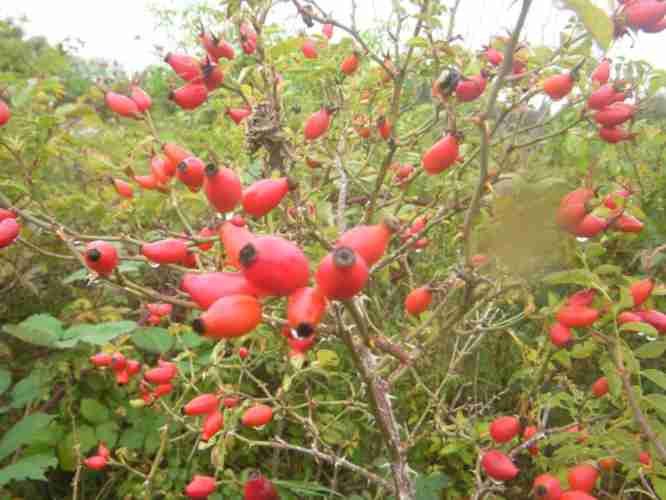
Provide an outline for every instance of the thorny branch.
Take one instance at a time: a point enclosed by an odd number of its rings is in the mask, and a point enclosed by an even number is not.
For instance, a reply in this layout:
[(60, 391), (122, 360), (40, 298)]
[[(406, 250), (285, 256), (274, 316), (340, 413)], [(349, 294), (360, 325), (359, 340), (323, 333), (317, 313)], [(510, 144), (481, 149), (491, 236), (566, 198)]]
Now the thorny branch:
[[(388, 393), (389, 387), (388, 382), (378, 374), (375, 359), (365, 343), (356, 341), (347, 327), (340, 323), (338, 327), (338, 334), (347, 346), (352, 356), (354, 363), (369, 391), (372, 405), (373, 412), (383, 436), (384, 444), (388, 447), (391, 458), (391, 465), (396, 497), (400, 500), (414, 500), (415, 492), (407, 461), (407, 450), (400, 437), (399, 425), (396, 419)], [(364, 339), (368, 337), (367, 326), (362, 319), (358, 311), (356, 303), (350, 301), (345, 303), (346, 308), (351, 312), (358, 331)]]

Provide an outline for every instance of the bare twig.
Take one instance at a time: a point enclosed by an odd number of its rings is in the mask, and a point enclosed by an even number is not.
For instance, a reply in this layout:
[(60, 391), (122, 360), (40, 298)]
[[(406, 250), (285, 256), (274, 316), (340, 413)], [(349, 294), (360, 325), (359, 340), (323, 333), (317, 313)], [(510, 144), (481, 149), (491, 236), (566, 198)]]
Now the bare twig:
[(393, 491), (393, 486), (390, 482), (379, 476), (341, 457), (330, 455), (314, 449), (306, 448), (288, 443), (278, 437), (272, 441), (258, 441), (248, 439), (238, 434), (232, 432), (228, 435), (231, 435), (250, 446), (267, 447), (278, 449), (294, 451), (311, 456), (317, 460), (322, 460), (336, 467), (343, 467), (366, 478), (370, 481), (377, 484), (390, 491)]
[(449, 23), (447, 34), (447, 40), (450, 40), (453, 36), (456, 18), (457, 13), (462, 0), (455, 0), (455, 4), (450, 8), (450, 12)]
[(336, 170), (337, 170), (340, 177), (339, 186), (339, 190), (337, 212), (337, 220), (339, 233), (343, 233), (346, 229), (346, 221), (345, 216), (347, 205), (348, 177), (343, 165), (343, 157), (345, 150), (345, 135), (342, 133), (336, 148), (335, 163)]
[[(381, 430), (384, 442), (388, 448), (391, 456), (391, 467), (395, 488), (396, 497), (400, 500), (415, 500), (415, 491), (406, 457), (407, 450), (401, 441), (399, 429), (388, 393), (389, 387), (387, 381), (378, 374), (375, 359), (364, 342), (356, 342), (351, 333), (345, 326), (339, 324), (339, 335), (345, 343), (350, 351), (355, 365), (358, 370), (370, 393), (373, 413)], [(358, 313), (352, 314), (359, 332), (362, 332), (362, 336), (367, 337), (367, 327)], [(347, 310), (356, 310), (356, 304), (352, 302), (346, 302)]]
[(666, 447), (654, 430), (641, 410), (640, 405), (630, 381), (630, 373), (623, 368), (621, 373), (623, 373), (621, 377), (624, 390), (627, 396), (635, 420), (639, 425), (644, 434), (655, 447), (662, 463), (666, 463)]
[(154, 459), (149, 473), (144, 482), (145, 494), (145, 499), (150, 500), (151, 498), (152, 481), (158, 469), (160, 462), (162, 461), (168, 440), (168, 435), (169, 429), (167, 424), (161, 430), (161, 439), (159, 448), (157, 453)]

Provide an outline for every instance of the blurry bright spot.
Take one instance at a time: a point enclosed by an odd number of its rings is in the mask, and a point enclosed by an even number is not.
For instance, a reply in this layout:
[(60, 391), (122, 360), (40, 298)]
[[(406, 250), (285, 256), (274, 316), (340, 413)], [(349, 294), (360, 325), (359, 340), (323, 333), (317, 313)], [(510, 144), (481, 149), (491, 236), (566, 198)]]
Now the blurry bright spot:
[[(27, 31), (30, 36), (45, 36), (52, 44), (68, 40), (67, 46), (76, 46), (79, 40), (83, 42), (79, 55), (89, 58), (100, 58), (117, 61), (130, 71), (137, 71), (159, 60), (155, 45), (172, 50), (180, 37), (180, 33), (167, 33), (156, 29), (156, 21), (149, 8), (154, 6), (178, 10), (205, 2), (213, 8), (220, 3), (214, 0), (118, 0), (111, 2), (72, 0), (66, 3), (41, 0), (23, 0), (19, 2), (4, 2), (0, 15), (17, 17), (23, 15), (28, 18)], [(455, 33), (463, 36), (463, 44), (472, 49), (478, 49), (494, 35), (502, 35), (513, 26), (520, 4), (514, 0), (474, 0), (462, 2), (458, 11)], [(532, 44), (559, 45), (559, 38), (572, 14), (554, 7), (552, 2), (534, 2), (524, 34)], [(608, 55), (615, 58), (643, 59), (659, 67), (666, 67), (666, 56), (662, 48), (666, 33), (654, 35), (640, 34), (633, 41), (628, 37), (616, 42)], [(365, 0), (357, 3), (357, 25), (371, 34), (374, 27), (388, 18), (390, 2), (386, 0)], [(278, 4), (272, 20), (295, 34), (305, 27), (290, 3)], [(319, 0), (318, 4), (326, 11), (343, 22), (349, 23), (352, 0)], [(600, 7), (608, 9), (608, 0), (594, 0)], [(446, 29), (447, 20), (444, 15), (442, 21)], [(321, 31), (319, 25), (310, 31)]]

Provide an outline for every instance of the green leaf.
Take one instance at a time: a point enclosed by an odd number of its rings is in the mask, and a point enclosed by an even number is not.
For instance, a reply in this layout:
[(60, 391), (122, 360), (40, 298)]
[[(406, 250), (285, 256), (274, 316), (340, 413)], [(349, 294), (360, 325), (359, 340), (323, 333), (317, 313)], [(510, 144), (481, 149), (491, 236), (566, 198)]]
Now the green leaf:
[(0, 395), (1, 395), (8, 389), (11, 384), (11, 375), (9, 371), (5, 369), (0, 368)]
[(424, 48), (428, 46), (428, 41), (425, 39), (421, 37), (413, 37), (406, 42), (408, 47), (420, 48)]
[(113, 421), (110, 421), (97, 426), (95, 429), (96, 440), (105, 442), (109, 448), (114, 448), (118, 439), (119, 431), (119, 427), (117, 423)]
[(18, 382), (13, 388), (11, 393), (12, 399), (11, 408), (20, 408), (40, 397), (45, 386), (48, 381), (47, 377), (43, 371), (33, 370), (28, 377), (25, 378)]
[(81, 401), (80, 410), (82, 416), (91, 423), (100, 424), (107, 422), (109, 418), (110, 414), (109, 410), (102, 404), (95, 400), (86, 398)]
[(632, 295), (627, 287), (620, 287), (620, 300), (615, 304), (614, 308), (615, 311), (618, 312), (624, 309), (632, 308), (634, 304)]
[(652, 341), (642, 345), (634, 352), (636, 357), (643, 359), (655, 359), (660, 357), (666, 350), (666, 341)]
[(2, 461), (22, 445), (30, 444), (36, 432), (48, 426), (55, 416), (42, 413), (34, 413), (23, 418), (4, 434), (0, 442), (0, 461)]
[(86, 425), (81, 425), (78, 429), (78, 433), (81, 449), (81, 453), (85, 454), (92, 449), (97, 446), (98, 442), (93, 427)]
[(640, 332), (652, 337), (658, 337), (658, 331), (652, 326), (646, 323), (638, 322), (630, 322), (624, 324), (620, 326), (619, 330), (621, 331)]
[(568, 351), (562, 349), (557, 351), (555, 355), (553, 356), (553, 360), (560, 364), (567, 370), (571, 368), (572, 364), (571, 360), (571, 356)]
[(565, 5), (570, 9), (574, 10), (581, 21), (602, 49), (607, 50), (613, 39), (614, 29), (613, 22), (605, 11), (593, 4), (592, 0), (565, 0)]
[(162, 354), (172, 349), (176, 340), (166, 329), (156, 327), (140, 328), (131, 337), (132, 342), (141, 350), (152, 353)]
[(441, 497), (442, 491), (450, 482), (448, 477), (444, 474), (434, 474), (427, 476), (421, 476), (417, 477), (415, 482), (416, 490), (416, 500), (439, 500)]
[(622, 391), (622, 382), (617, 370), (614, 364), (608, 357), (604, 357), (604, 358), (601, 362), (601, 368), (604, 374), (607, 378), (609, 385), (609, 390), (612, 396), (615, 398), (619, 397)]
[(663, 389), (666, 389), (666, 375), (664, 372), (654, 369), (647, 369), (642, 372), (642, 375), (646, 377)]
[(607, 264), (602, 264), (595, 269), (595, 273), (599, 275), (618, 275), (618, 276), (622, 275), (622, 268), (618, 266)]
[(54, 420), (47, 427), (40, 431), (36, 432), (34, 437), (30, 446), (39, 448), (42, 450), (49, 448), (55, 448), (65, 433), (66, 427)]
[[(606, 253), (606, 248), (602, 244), (598, 243), (591, 243), (586, 246), (585, 250), (588, 257), (600, 257)], [(601, 272), (598, 267), (595, 271), (600, 273)]]
[(79, 342), (83, 342), (94, 345), (101, 346), (122, 335), (127, 334), (136, 328), (136, 323), (131, 321), (118, 321), (96, 324), (85, 324), (72, 326), (64, 333), (61, 341), (55, 345), (59, 347), (72, 347)]
[(179, 344), (182, 344), (185, 348), (190, 349), (194, 349), (207, 342), (206, 341), (205, 338), (190, 331), (187, 331), (180, 335), (179, 340), (180, 340)]
[(626, 345), (622, 343), (621, 347), (623, 358), (624, 356), (625, 367), (629, 372), (637, 374), (640, 370), (640, 363), (636, 358), (632, 350)]
[(57, 448), (57, 452), (60, 468), (67, 471), (73, 471), (76, 467), (76, 457), (74, 454), (74, 438), (73, 433), (69, 432), (64, 438), (59, 441)]
[(655, 492), (659, 498), (666, 498), (666, 479), (658, 476), (655, 473), (649, 476), (652, 482)]
[(0, 469), (0, 486), (3, 486), (13, 480), (21, 481), (22, 480), (36, 480), (45, 481), (44, 472), (49, 468), (57, 466), (57, 460), (53, 455), (40, 454), (23, 458), (15, 463), (4, 468)]
[(37, 314), (30, 317), (17, 325), (4, 325), (2, 330), (26, 342), (36, 345), (49, 347), (54, 345), (57, 340), (62, 336), (62, 323), (57, 319), (52, 316), (44, 314)]
[(62, 284), (66, 285), (77, 281), (86, 279), (90, 272), (88, 268), (83, 268), (69, 275), (62, 280)]
[(543, 278), (544, 282), (549, 285), (556, 285), (573, 284), (585, 287), (592, 287), (594, 283), (599, 281), (598, 277), (592, 272), (582, 269), (577, 269), (575, 270), (565, 271), (552, 273)]
[(336, 352), (329, 350), (319, 350), (316, 354), (317, 362), (321, 368), (336, 368), (339, 364), (339, 358)]
[(597, 351), (598, 347), (598, 343), (590, 338), (581, 343), (576, 343), (571, 351), (571, 357), (575, 359), (584, 359), (590, 357), (593, 353)]
[(139, 429), (135, 428), (131, 428), (124, 431), (120, 438), (118, 446), (137, 450), (142, 449), (146, 438), (145, 434)]
[(648, 401), (650, 405), (654, 407), (661, 415), (666, 416), (666, 395), (658, 394), (648, 394), (644, 399)]

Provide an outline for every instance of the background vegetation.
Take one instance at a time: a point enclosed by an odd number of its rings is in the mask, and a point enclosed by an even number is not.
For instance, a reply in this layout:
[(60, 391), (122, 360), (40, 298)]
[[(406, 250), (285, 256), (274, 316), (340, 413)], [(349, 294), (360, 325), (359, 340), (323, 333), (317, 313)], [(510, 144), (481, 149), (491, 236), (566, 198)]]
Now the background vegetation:
[[(666, 72), (637, 61), (614, 60), (614, 79), (629, 81), (641, 110), (631, 127), (638, 139), (612, 146), (598, 139), (597, 125), (582, 113), (600, 42), (574, 14), (559, 47), (525, 47), (529, 77), (505, 82), (496, 115), (507, 115), (490, 142), (487, 179), (479, 185), (481, 134), (477, 124), (490, 96), (468, 104), (441, 103), (430, 96), (430, 86), (444, 68), (455, 65), (464, 75), (477, 75), (484, 64), (476, 48), (455, 39), (455, 2), (431, 1), (395, 2), (396, 15), (383, 32), (354, 33), (326, 43), (317, 24), (307, 32), (320, 46), (319, 59), (305, 60), (300, 49), (303, 39), (267, 22), (261, 35), (263, 58), (238, 51), (237, 18), (256, 18), (271, 2), (221, 2), (221, 9), (162, 13), (164, 24), (185, 22), (184, 45), (196, 54), (198, 22), (234, 42), (237, 59), (223, 63), (227, 82), (193, 113), (178, 109), (167, 96), (181, 81), (161, 62), (134, 76), (106, 63), (86, 61), (39, 38), (26, 39), (18, 23), (0, 21), (0, 96), (12, 105), (12, 120), (0, 132), (0, 204), (17, 208), (47, 223), (46, 227), (24, 220), (19, 242), (0, 251), (0, 494), (12, 498), (178, 498), (194, 473), (216, 475), (220, 488), (210, 499), (239, 498), (250, 469), (259, 468), (279, 486), (283, 498), (396, 498), (390, 446), (382, 439), (367, 383), (342, 332), (367, 333), (375, 374), (385, 382), (415, 488), (414, 499), (528, 498), (534, 476), (546, 471), (565, 478), (568, 466), (613, 455), (622, 463), (598, 483), (607, 498), (666, 498), (666, 465), (634, 416), (614, 355), (620, 351), (644, 416), (662, 441), (666, 433), (665, 340), (647, 325), (632, 335), (619, 332), (614, 308), (598, 326), (606, 341), (581, 330), (572, 349), (554, 350), (547, 330), (566, 295), (590, 286), (625, 307), (630, 282), (650, 274), (658, 284), (648, 305), (666, 309), (662, 245), (666, 237), (664, 103), (658, 94), (666, 81)], [(265, 79), (270, 69), (280, 73), (281, 136), (291, 149), (285, 170), (300, 183), (299, 197), (291, 197), (264, 219), (247, 221), (254, 232), (283, 234), (299, 242), (315, 264), (345, 227), (377, 221), (382, 213), (397, 215), (406, 230), (417, 217), (428, 217), (427, 244), (421, 251), (403, 247), (398, 236), (358, 303), (363, 328), (341, 307), (332, 307), (303, 366), (292, 365), (279, 327), (285, 304), (274, 300), (265, 305), (266, 320), (251, 336), (215, 344), (195, 335), (189, 325), (196, 313), (180, 305), (161, 326), (147, 327), (145, 303), (176, 295), (183, 268), (149, 265), (123, 237), (150, 241), (187, 231), (186, 221), (198, 230), (221, 219), (201, 196), (174, 182), (168, 194), (136, 188), (133, 200), (120, 199), (107, 179), (147, 173), (161, 141), (182, 144), (206, 161), (232, 165), (246, 186), (259, 179), (282, 174), (267, 167), (265, 152), (247, 150), (248, 125), (236, 126), (224, 110), (242, 105), (241, 93), (254, 105), (272, 97)], [(582, 242), (556, 228), (554, 215), (561, 197), (585, 182), (599, 189), (600, 198), (625, 186), (633, 191), (627, 210), (645, 224), (640, 235), (609, 232)], [(521, 475), (501, 488), (483, 478), (477, 458), (490, 445), (488, 422), (504, 414), (517, 414), (543, 431), (537, 456), (514, 450)], [(87, 358), (98, 351), (123, 353), (151, 367), (160, 359), (176, 360), (181, 374), (175, 392), (151, 406), (142, 405), (137, 381), (119, 387), (110, 374), (92, 367)], [(157, 297), (92, 277), (69, 250), (99, 236), (121, 238), (122, 275)], [(225, 411), (225, 431), (206, 444), (199, 441), (200, 424), (179, 414), (180, 407), (200, 391), (240, 395), (243, 406)], [(151, 113), (158, 137), (145, 123), (115, 116), (103, 103), (106, 89), (126, 92), (133, 78), (154, 98)], [(450, 127), (464, 133), (460, 164), (441, 176), (429, 177), (420, 171), (422, 153)], [(545, 77), (570, 69), (586, 58), (573, 96), (555, 106), (538, 89)], [(303, 123), (325, 103), (340, 107), (326, 139), (307, 145), (302, 138)], [(253, 400), (273, 405), (277, 418), (259, 431), (238, 426), (241, 411)], [(430, 282), (437, 291), (431, 309), (416, 319), (405, 314), (403, 302), (409, 291)], [(355, 135), (354, 120), (363, 115), (372, 126), (382, 114), (393, 120), (395, 143)], [(368, 46), (358, 74), (344, 79), (337, 68), (361, 39)], [(102, 473), (81, 466), (101, 440), (113, 450), (112, 464)], [(406, 72), (388, 80), (372, 56), (387, 53)], [(589, 387), (602, 374), (612, 381), (609, 397), (590, 398)], [(225, 251), (219, 245), (201, 260), (205, 269), (221, 269)], [(394, 178), (393, 164), (414, 164), (417, 172), (402, 186)], [(492, 264), (474, 270), (466, 257), (489, 255)], [(333, 465), (315, 451), (361, 468)], [(649, 449), (653, 465), (645, 468), (637, 458)], [(306, 158), (322, 161), (321, 169), (307, 167)], [(247, 360), (237, 356), (240, 345), (250, 348)], [(469, 209), (478, 188), (480, 210)], [(576, 423), (584, 434), (565, 432)]]

